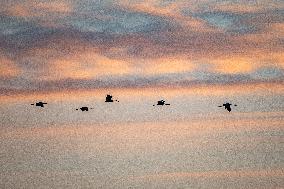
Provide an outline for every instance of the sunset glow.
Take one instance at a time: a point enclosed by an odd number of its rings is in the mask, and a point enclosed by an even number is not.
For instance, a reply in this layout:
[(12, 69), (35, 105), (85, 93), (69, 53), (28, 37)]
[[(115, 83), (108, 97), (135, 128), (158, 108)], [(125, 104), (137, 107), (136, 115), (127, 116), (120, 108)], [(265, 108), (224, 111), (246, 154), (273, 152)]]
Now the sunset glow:
[[(284, 2), (279, 0), (97, 0), (1, 0), (0, 5), (0, 136), (0, 188), (156, 188), (284, 188), (283, 182), (284, 90)], [(113, 95), (113, 101), (106, 100), (106, 95)]]

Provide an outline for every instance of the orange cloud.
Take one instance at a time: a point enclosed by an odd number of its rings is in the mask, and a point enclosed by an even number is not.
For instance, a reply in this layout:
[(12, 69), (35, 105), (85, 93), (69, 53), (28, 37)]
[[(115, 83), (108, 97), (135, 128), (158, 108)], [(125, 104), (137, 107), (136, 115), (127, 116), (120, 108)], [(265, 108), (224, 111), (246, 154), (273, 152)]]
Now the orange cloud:
[(270, 51), (259, 49), (247, 49), (243, 54), (239, 54), (237, 55), (231, 54), (230, 56), (226, 55), (213, 56), (210, 60), (210, 57), (198, 59), (196, 60), (201, 62), (203, 62), (201, 61), (207, 62), (213, 65), (210, 71), (226, 74), (240, 74), (244, 73), (244, 74), (252, 72), (262, 67), (273, 67), (284, 68), (284, 56), (282, 52), (283, 51)]
[(276, 65), (284, 69), (284, 53), (282, 52), (274, 52), (269, 55), (269, 59)]
[(71, 5), (65, 2), (61, 1), (54, 1), (52, 2), (40, 2), (36, 4), (35, 8), (39, 10), (39, 11), (41, 10), (49, 12), (65, 13), (69, 13), (73, 10), (72, 9)]
[(120, 3), (119, 4), (130, 9), (135, 10), (146, 11), (149, 13), (151, 13), (157, 15), (171, 15), (176, 13), (179, 9), (179, 3), (172, 3), (162, 6), (158, 5), (160, 4), (160, 0), (151, 0), (134, 2), (129, 0), (122, 0), (118, 2)]
[(124, 61), (120, 60), (111, 59), (107, 57), (101, 55), (95, 52), (90, 51), (90, 52), (83, 53), (79, 55), (76, 54), (62, 58), (56, 59), (49, 62), (50, 75), (44, 79), (57, 80), (68, 78), (77, 79), (84, 79), (97, 78), (98, 76), (117, 75), (121, 75), (126, 74), (130, 72), (130, 68), (129, 64)]
[(15, 6), (9, 8), (8, 10), (8, 14), (13, 16), (20, 17), (29, 17), (31, 13), (30, 12), (28, 8), (27, 7), (20, 4), (18, 4), (14, 5)]
[(143, 62), (143, 65), (141, 70), (140, 68), (141, 73), (148, 75), (149, 74), (159, 74), (176, 73), (180, 73), (184, 72), (193, 71), (194, 67), (194, 66), (190, 60), (184, 58), (184, 59), (177, 57), (166, 57), (164, 58), (152, 59), (148, 61)]
[(49, 2), (41, 2), (37, 0), (35, 1), (28, 0), (12, 6), (7, 9), (8, 14), (14, 16), (27, 18), (32, 17), (45, 17), (52, 13), (57, 13), (66, 14), (72, 12), (72, 5), (64, 1), (60, 1), (56, 0)]
[(20, 72), (19, 68), (16, 67), (13, 61), (9, 59), (6, 57), (0, 55), (0, 76), (8, 77), (12, 77), (17, 76)]
[(256, 66), (252, 60), (252, 59), (244, 57), (230, 57), (228, 58), (224, 58), (212, 60), (211, 63), (213, 63), (215, 67), (214, 71), (221, 73), (228, 74), (247, 73), (248, 73), (256, 69)]
[(204, 84), (189, 86), (181, 87), (177, 86), (161, 87), (152, 86), (154, 87), (126, 88), (115, 88), (107, 87), (109, 88), (87, 89), (71, 89), (61, 88), (58, 90), (46, 90), (33, 92), (26, 90), (28, 91), (15, 92), (17, 93), (6, 95), (0, 95), (0, 101), (3, 103), (8, 103), (19, 100), (26, 101), (32, 101), (35, 99), (45, 99), (51, 101), (63, 101), (67, 100), (75, 101), (79, 101), (87, 99), (90, 99), (90, 97), (94, 97), (98, 99), (104, 99), (104, 95), (111, 91), (114, 96), (118, 96), (123, 102), (130, 101), (129, 96), (135, 96), (135, 98), (139, 98), (143, 97), (147, 98), (151, 98), (154, 96), (163, 96), (169, 98), (178, 98), (184, 95), (212, 96), (232, 95), (259, 94), (274, 94), (276, 95), (283, 94), (284, 90), (283, 84), (281, 82), (277, 83), (268, 83), (255, 82), (253, 83), (247, 83), (224, 85), (208, 85)]
[(233, 3), (228, 1), (224, 1), (217, 4), (213, 7), (211, 8), (217, 11), (226, 11), (238, 13), (251, 13), (266, 10), (273, 9), (277, 9), (279, 10), (284, 8), (284, 4), (283, 3), (279, 1), (280, 2), (273, 1), (275, 2), (267, 1), (256, 1), (258, 2), (254, 4), (250, 3)]

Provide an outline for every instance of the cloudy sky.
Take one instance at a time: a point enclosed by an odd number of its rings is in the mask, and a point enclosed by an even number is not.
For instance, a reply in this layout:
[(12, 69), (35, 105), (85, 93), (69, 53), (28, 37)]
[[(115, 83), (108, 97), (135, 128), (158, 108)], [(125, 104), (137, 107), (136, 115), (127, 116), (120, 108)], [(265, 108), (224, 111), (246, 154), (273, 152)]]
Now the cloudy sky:
[(0, 5), (0, 70), (1, 86), (0, 90), (2, 94), (15, 91), (44, 91), (68, 89), (117, 88), (128, 88), (181, 86), (185, 87), (202, 84), (211, 85), (218, 85), (258, 83), (283, 83), (284, 73), (284, 2), (280, 0), (169, 0), (68, 0), (1, 0)]
[[(0, 185), (6, 188), (76, 188), (80, 186), (87, 188), (195, 188), (283, 188), (284, 174), (283, 168), (284, 96), (284, 0), (0, 0)], [(230, 113), (223, 108), (218, 108), (225, 102), (236, 104)], [(105, 94), (112, 94), (119, 102), (105, 103)], [(162, 98), (171, 106), (158, 107), (152, 105)], [(29, 105), (39, 101), (48, 102), (44, 108)], [(82, 106), (94, 108), (87, 112), (75, 111)]]

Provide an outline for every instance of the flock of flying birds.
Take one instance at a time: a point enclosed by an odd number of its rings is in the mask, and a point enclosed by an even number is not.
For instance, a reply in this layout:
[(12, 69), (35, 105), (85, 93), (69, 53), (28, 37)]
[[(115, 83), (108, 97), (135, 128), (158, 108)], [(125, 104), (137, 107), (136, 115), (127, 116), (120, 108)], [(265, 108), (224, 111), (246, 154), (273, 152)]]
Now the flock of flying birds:
[[(231, 107), (233, 104), (227, 102), (222, 105), (218, 106), (219, 107), (223, 107), (223, 105), (225, 109), (229, 112), (231, 112)], [(113, 100), (113, 98), (112, 100), (113, 96), (108, 94), (107, 93), (105, 102), (115, 102), (113, 101), (120, 102), (117, 100)], [(163, 100), (159, 100), (156, 105), (158, 106), (171, 105), (167, 103)], [(37, 102), (34, 104), (30, 104), (33, 105), (41, 107), (44, 107), (45, 104), (48, 104), (43, 102), (39, 101), (41, 102)], [(78, 108), (75, 110), (88, 111), (89, 109), (93, 109), (94, 108), (85, 107), (80, 107), (82, 108)], [(234, 106), (237, 106), (235, 103)], [(155, 105), (156, 104), (152, 105), (155, 106)]]

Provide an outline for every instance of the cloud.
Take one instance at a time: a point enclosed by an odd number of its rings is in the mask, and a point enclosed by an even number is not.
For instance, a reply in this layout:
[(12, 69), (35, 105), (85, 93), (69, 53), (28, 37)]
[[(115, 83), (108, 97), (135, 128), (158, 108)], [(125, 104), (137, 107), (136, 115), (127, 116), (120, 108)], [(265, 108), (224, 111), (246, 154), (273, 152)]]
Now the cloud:
[(2, 53), (0, 53), (0, 77), (7, 79), (11, 77), (15, 77), (19, 75), (20, 74), (20, 70), (15, 64), (12, 60), (5, 56), (4, 57)]
[(240, 1), (224, 1), (217, 4), (216, 3), (214, 7), (211, 8), (217, 11), (222, 11), (240, 13), (250, 13), (266, 11), (275, 10), (284, 9), (284, 3), (280, 1), (276, 0), (266, 1), (267, 0), (253, 1), (249, 1), (244, 0)]
[(189, 31), (202, 32), (213, 32), (216, 30), (208, 25), (207, 26), (205, 22), (200, 19), (182, 15), (182, 11), (184, 7), (192, 8), (193, 5), (188, 5), (186, 1), (168, 1), (152, 0), (150, 1), (140, 1), (133, 3), (133, 1), (121, 1), (120, 4), (121, 5), (126, 8), (140, 13), (144, 13), (165, 18), (175, 23), (181, 28), (185, 29)]
[(183, 11), (185, 16), (191, 16), (199, 18), (204, 20), (210, 25), (217, 28), (224, 30), (225, 32), (241, 34), (259, 33), (263, 31), (269, 24), (278, 23), (282, 23), (284, 16), (284, 10), (275, 10), (256, 12), (248, 12), (246, 13), (240, 12), (212, 11), (205, 12), (193, 13), (184, 9)]
[(64, 14), (71, 13), (72, 11), (72, 5), (65, 1), (53, 0), (48, 2), (37, 0), (25, 0), (23, 1), (14, 1), (14, 3), (13, 4), (3, 5), (5, 11), (7, 15), (18, 17), (28, 18), (35, 17), (44, 17), (51, 16), (51, 14)]
[(256, 67), (254, 63), (251, 59), (243, 57), (230, 57), (228, 58), (220, 59), (216, 59), (210, 62), (210, 63), (214, 64), (215, 68), (214, 69), (215, 72), (229, 74), (244, 73), (248, 73), (254, 70)]
[(136, 66), (138, 73), (140, 73), (143, 75), (155, 75), (181, 73), (189, 72), (194, 70), (194, 65), (191, 61), (181, 57), (166, 57), (164, 58), (160, 58), (141, 60), (137, 60), (137, 62), (139, 62)]
[(104, 56), (100, 55), (95, 52), (89, 51), (91, 52), (85, 52), (81, 54), (52, 61), (48, 63), (49, 69), (50, 70), (48, 75), (45, 79), (55, 80), (59, 80), (68, 78), (77, 79), (87, 79), (96, 78), (100, 76), (111, 75), (119, 75), (128, 74), (130, 71), (130, 67), (128, 63), (124, 61), (111, 59)]
[(284, 79), (284, 69), (279, 68), (275, 67), (270, 67), (266, 66), (268, 67), (262, 67), (256, 70), (255, 72), (251, 73), (251, 74), (254, 79), (272, 79), (279, 78)]
[(118, 5), (112, 5), (97, 4), (97, 2), (88, 2), (85, 4), (81, 3), (77, 6), (75, 14), (68, 18), (68, 23), (74, 28), (81, 31), (86, 32), (102, 32), (120, 34), (143, 33), (159, 31), (166, 30), (177, 27), (176, 23), (172, 22), (168, 19), (160, 16), (149, 14), (145, 12), (141, 12), (134, 10), (125, 8)]
[[(194, 83), (226, 83), (233, 82), (278, 81), (283, 71), (283, 21), (284, 15), (279, 2), (273, 1), (270, 6), (266, 1), (262, 1), (258, 4), (241, 1), (211, 1), (207, 0), (195, 1), (161, 1), (157, 0), (147, 1), (91, 1), (87, 0), (53, 1), (49, 3), (37, 0), (33, 1), (21, 1), (13, 0), (5, 4), (1, 1), (0, 42), (0, 49), (6, 62), (4, 70), (9, 70), (13, 79), (5, 82), (5, 87), (34, 89), (40, 85), (50, 89), (50, 83), (54, 81), (55, 88), (75, 86), (87, 87), (104, 87), (119, 86), (124, 87), (168, 85), (190, 85)], [(69, 82), (65, 86), (62, 82)], [(245, 10), (245, 5), (249, 6)]]

